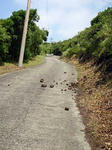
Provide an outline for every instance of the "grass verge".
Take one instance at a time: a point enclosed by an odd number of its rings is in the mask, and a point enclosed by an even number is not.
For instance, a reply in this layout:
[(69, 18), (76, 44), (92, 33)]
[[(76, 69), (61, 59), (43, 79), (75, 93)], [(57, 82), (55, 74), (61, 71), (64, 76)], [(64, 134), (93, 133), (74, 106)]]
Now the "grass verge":
[(44, 62), (44, 56), (37, 55), (36, 57), (35, 57), (27, 63), (24, 63), (22, 67), (18, 67), (18, 64), (16, 63), (4, 63), (4, 65), (2, 66), (0, 66), (0, 75), (6, 73), (15, 71), (24, 69), (30, 67), (38, 65)]

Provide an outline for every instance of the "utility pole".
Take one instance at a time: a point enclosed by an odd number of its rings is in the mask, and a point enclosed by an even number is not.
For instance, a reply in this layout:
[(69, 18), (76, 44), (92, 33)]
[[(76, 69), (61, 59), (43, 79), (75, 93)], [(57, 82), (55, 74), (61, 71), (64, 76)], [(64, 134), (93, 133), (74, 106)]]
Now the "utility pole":
[(27, 7), (25, 19), (24, 26), (22, 39), (20, 52), (19, 61), (19, 62), (18, 66), (21, 67), (23, 63), (24, 54), (26, 39), (27, 31), (29, 18), (30, 10), (30, 8), (31, 0), (28, 0), (27, 3)]

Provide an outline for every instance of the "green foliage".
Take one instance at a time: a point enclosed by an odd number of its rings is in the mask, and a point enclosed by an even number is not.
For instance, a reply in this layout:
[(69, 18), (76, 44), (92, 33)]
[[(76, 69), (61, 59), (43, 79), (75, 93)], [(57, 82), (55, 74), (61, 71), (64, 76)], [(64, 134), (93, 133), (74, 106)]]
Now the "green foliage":
[[(17, 11), (13, 12), (11, 16), (7, 19), (1, 19), (0, 22), (0, 39), (1, 37), (0, 44), (0, 60), (2, 61), (6, 61), (6, 59), (10, 61), (18, 61), (20, 50), (21, 42), (22, 38), (23, 28), (24, 24), (25, 16), (26, 11), (22, 10)], [(43, 43), (43, 41), (45, 41), (47, 40), (48, 32), (47, 30), (41, 30), (36, 24), (36, 22), (38, 22), (40, 18), (39, 17), (37, 14), (37, 10), (35, 9), (31, 9), (30, 12), (28, 27), (28, 30), (26, 44), (24, 61), (26, 62), (27, 61), (38, 54), (40, 54), (40, 52), (39, 45)]]
[(78, 46), (78, 45), (73, 46), (75, 47), (69, 48), (65, 51), (63, 52), (63, 56), (69, 58), (71, 58), (74, 54), (77, 55), (79, 55), (77, 54), (81, 51), (80, 50)]
[(60, 42), (54, 43), (56, 42), (52, 43), (47, 43), (46, 52), (47, 53), (53, 53), (55, 55), (62, 55), (63, 52), (69, 48), (70, 44), (70, 40), (65, 40), (67, 41)]
[(79, 59), (81, 62), (88, 61), (92, 59), (94, 59), (97, 65), (99, 65), (101, 70), (104, 71), (112, 71), (112, 8), (109, 8), (104, 11), (99, 13), (91, 22), (91, 26), (78, 34), (78, 35), (73, 37), (72, 39), (66, 40), (62, 42), (55, 43), (55, 48), (53, 45), (52, 48), (53, 53), (55, 53), (59, 51), (63, 53), (63, 55), (70, 58), (71, 56), (75, 54)]
[(61, 55), (62, 54), (61, 49), (59, 46), (60, 46), (60, 42), (58, 43), (52, 43), (52, 53), (55, 55)]
[(39, 48), (41, 53), (41, 55), (50, 54), (51, 52), (51, 44), (49, 43), (44, 43), (42, 44), (41, 44)]
[(0, 64), (2, 64), (2, 63), (7, 57), (8, 53), (8, 49), (10, 45), (10, 40), (11, 38), (6, 31), (7, 30), (3, 27), (2, 26), (1, 24), (0, 27)]

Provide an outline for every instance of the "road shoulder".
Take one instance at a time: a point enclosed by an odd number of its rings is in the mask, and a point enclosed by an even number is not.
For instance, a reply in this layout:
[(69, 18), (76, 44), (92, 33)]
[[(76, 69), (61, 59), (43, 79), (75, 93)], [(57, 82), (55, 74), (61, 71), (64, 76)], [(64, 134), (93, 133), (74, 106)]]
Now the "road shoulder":
[[(79, 64), (78, 60), (74, 59), (70, 60), (64, 60), (67, 61), (69, 63), (74, 64), (78, 72), (78, 82), (79, 92), (77, 98), (77, 106), (79, 107), (81, 115), (82, 115), (83, 119), (83, 121), (86, 127), (85, 131), (86, 135), (86, 137), (92, 148), (92, 150), (110, 150), (112, 147), (111, 148), (112, 143), (111, 134), (111, 118), (112, 120), (111, 113), (111, 99), (112, 89), (111, 87), (112, 83), (110, 82), (103, 84), (101, 81), (100, 72), (96, 72), (96, 67), (94, 66), (92, 66), (92, 62), (81, 64)], [(108, 123), (107, 121), (108, 119)]]
[(39, 56), (39, 55), (35, 57), (30, 61), (26, 63), (24, 63), (22, 67), (18, 67), (17, 63), (5, 63), (4, 65), (0, 66), (0, 75), (2, 75), (8, 73), (17, 71), (25, 69), (31, 67), (35, 67), (33, 66), (39, 65), (45, 62), (45, 57), (43, 56)]

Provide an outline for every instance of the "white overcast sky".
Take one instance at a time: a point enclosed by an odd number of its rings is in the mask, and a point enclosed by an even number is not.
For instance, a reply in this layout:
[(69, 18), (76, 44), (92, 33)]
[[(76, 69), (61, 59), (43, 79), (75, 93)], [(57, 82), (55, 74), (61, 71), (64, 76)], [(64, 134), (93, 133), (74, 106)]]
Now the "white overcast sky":
[[(110, 6), (112, 6), (112, 0), (32, 0), (31, 4), (31, 8), (37, 8), (38, 12), (38, 13), (40, 16), (40, 20), (38, 24), (41, 28), (49, 29), (50, 34), (49, 37), (49, 41), (52, 37), (53, 41), (57, 41), (66, 39), (70, 38), (75, 35), (82, 30), (90, 25), (90, 23), (91, 19), (95, 17), (98, 13), (100, 11), (101, 11)], [(27, 0), (13, 0), (17, 5), (26, 6)]]

